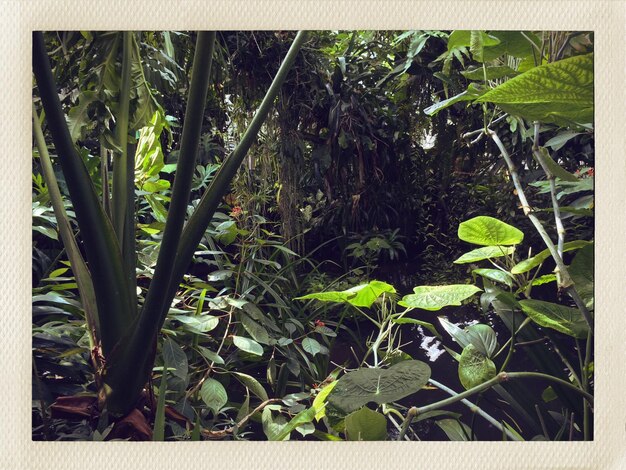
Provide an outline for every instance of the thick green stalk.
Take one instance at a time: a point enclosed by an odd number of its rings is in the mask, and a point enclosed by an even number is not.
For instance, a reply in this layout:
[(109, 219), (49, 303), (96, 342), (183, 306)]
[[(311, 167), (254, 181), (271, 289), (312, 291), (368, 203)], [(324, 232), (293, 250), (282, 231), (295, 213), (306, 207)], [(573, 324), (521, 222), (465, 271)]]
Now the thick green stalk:
[(33, 69), (48, 124), (70, 194), (84, 245), (88, 264), (92, 277), (100, 321), (100, 338), (104, 354), (108, 355), (115, 347), (121, 337), (128, 331), (132, 313), (135, 308), (132, 304), (124, 272), (120, 248), (111, 224), (101, 205), (87, 170), (71, 139), (56, 88), (45, 46), (43, 33), (36, 31), (33, 35)]
[(509, 380), (530, 378), (539, 379), (550, 381), (571, 389), (584, 397), (591, 406), (593, 406), (593, 396), (587, 392), (564, 380), (545, 374), (534, 372), (500, 372), (493, 378), (479, 385), (446, 399), (421, 407), (417, 408), (412, 412), (413, 416), (445, 407), (467, 398), (473, 395), (488, 389), (496, 385)]
[[(133, 31), (123, 31), (121, 83), (119, 102), (119, 112), (117, 116), (116, 131), (120, 152), (114, 157), (113, 164), (112, 193), (112, 223), (121, 249), (125, 273), (132, 301), (132, 305), (136, 306), (136, 296), (133, 288), (136, 282), (134, 207), (134, 162), (129, 153), (128, 143), (129, 123), (129, 112), (131, 81), (131, 60), (133, 40)], [(133, 311), (133, 320), (136, 315), (136, 307)]]
[[(159, 320), (159, 313), (168, 307), (172, 299), (166, 295), (183, 226), (192, 183), (207, 94), (216, 32), (199, 32), (197, 40), (189, 94), (181, 142), (180, 154), (165, 228), (154, 275), (149, 287), (143, 307), (137, 321), (124, 339), (124, 346), (109, 364), (105, 378), (106, 388), (103, 392), (109, 396), (107, 403), (112, 412), (126, 411), (133, 405), (134, 399), (147, 379), (151, 366), (151, 353), (156, 336), (163, 322)], [(134, 366), (131, 371), (130, 364)]]
[(99, 327), (97, 305), (91, 276), (82, 256), (69, 221), (55, 175), (37, 113), (33, 104), (33, 128), (43, 176), (47, 186), (62, 242), (65, 248), (76, 280), (88, 327), (90, 340), (92, 348), (98, 341), (98, 333)]
[(128, 151), (127, 147), (128, 135), (130, 88), (131, 50), (132, 32), (124, 31), (123, 36), (121, 83), (119, 102), (119, 111), (116, 117), (116, 128), (117, 140), (120, 147), (120, 152), (114, 156), (113, 163), (112, 192), (112, 222), (119, 244), (123, 246), (124, 235), (123, 235), (129, 198), (127, 180), (133, 174), (128, 174)]

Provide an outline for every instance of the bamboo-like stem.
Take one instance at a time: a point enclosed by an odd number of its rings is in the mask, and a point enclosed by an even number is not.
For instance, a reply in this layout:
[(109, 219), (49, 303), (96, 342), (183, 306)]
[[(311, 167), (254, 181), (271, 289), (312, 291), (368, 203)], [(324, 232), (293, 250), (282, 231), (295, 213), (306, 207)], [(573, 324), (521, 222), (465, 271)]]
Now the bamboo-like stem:
[(593, 331), (593, 321), (590, 313), (576, 290), (568, 270), (559, 254), (557, 249), (540, 221), (533, 213), (520, 182), (516, 168), (508, 152), (496, 132), (488, 129), (488, 133), (499, 148), (500, 152), (506, 163), (519, 199), (521, 203), (523, 212), (533, 224), (550, 252), (561, 275), (562, 286), (572, 298), (581, 312), (591, 331)]
[[(73, 144), (60, 103), (45, 46), (43, 33), (36, 31), (33, 35), (33, 69), (40, 95), (46, 115), (48, 125), (60, 162), (71, 197), (84, 244), (86, 256), (92, 278), (100, 320), (100, 337), (104, 354), (108, 356), (119, 340), (128, 330), (132, 311), (137, 307), (132, 304), (125, 277), (120, 248), (112, 226), (101, 205), (88, 172), (82, 159)], [(101, 320), (106, 316), (106, 321)]]
[[(519, 437), (514, 434), (494, 418), (479, 407), (466, 399), (462, 399), (461, 402), (465, 405), (470, 408), (471, 411), (476, 413), (482, 417), (495, 427), (506, 434), (510, 439), (515, 441), (519, 441)], [(457, 392), (438, 382), (432, 379), (428, 379), (430, 383), (444, 391), (453, 396), (457, 394)]]
[(128, 173), (128, 153), (127, 144), (128, 140), (129, 108), (131, 80), (130, 76), (132, 31), (123, 31), (121, 84), (119, 102), (119, 112), (117, 116), (116, 130), (117, 138), (121, 152), (113, 157), (112, 200), (112, 221), (119, 245), (123, 247), (124, 237), (124, 228), (129, 197), (127, 179), (134, 176)]
[(483, 383), (465, 391), (457, 394), (449, 398), (421, 407), (414, 407), (414, 417), (419, 414), (446, 407), (457, 402), (490, 388), (496, 385), (509, 380), (522, 379), (540, 379), (550, 381), (573, 390), (584, 397), (591, 406), (593, 406), (593, 396), (587, 392), (564, 380), (554, 377), (550, 375), (536, 372), (500, 372), (493, 378)]
[[(539, 147), (539, 131), (540, 123), (536, 121), (533, 123), (534, 127), (534, 140), (532, 150), (533, 154), (545, 173), (550, 185), (550, 190), (556, 228), (557, 228), (557, 252), (562, 259), (563, 253), (563, 249), (566, 231), (563, 224), (560, 212), (560, 207), (558, 202), (557, 195), (555, 176), (549, 168), (545, 159)], [(557, 277), (560, 281), (560, 273), (557, 267)]]

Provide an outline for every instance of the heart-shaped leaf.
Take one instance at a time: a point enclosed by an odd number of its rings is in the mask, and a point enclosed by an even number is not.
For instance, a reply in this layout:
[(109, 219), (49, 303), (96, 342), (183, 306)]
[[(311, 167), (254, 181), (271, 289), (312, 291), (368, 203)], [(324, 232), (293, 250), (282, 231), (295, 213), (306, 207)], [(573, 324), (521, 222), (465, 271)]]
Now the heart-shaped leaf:
[(502, 283), (510, 287), (512, 286), (513, 277), (510, 273), (503, 271), (499, 269), (494, 269), (482, 268), (473, 270), (472, 272), (489, 279), (494, 281)]
[(462, 240), (474, 244), (487, 246), (502, 245), (515, 245), (522, 242), (524, 235), (520, 230), (495, 218), (486, 216), (478, 216), (461, 223), (458, 229), (458, 237)]
[(384, 415), (375, 411), (371, 410), (367, 407), (364, 407), (349, 414), (345, 419), (345, 430), (348, 441), (381, 441), (387, 439), (387, 421)]
[(329, 291), (310, 294), (295, 298), (295, 300), (301, 300), (314, 299), (327, 302), (347, 303), (359, 307), (369, 307), (384, 293), (394, 294), (396, 291), (394, 287), (384, 282), (378, 281), (370, 281), (369, 283), (356, 286), (344, 291)]
[(469, 344), (463, 350), (459, 364), (458, 371), (460, 381), (465, 389), (469, 389), (479, 385), (491, 379), (496, 376), (496, 368), (494, 363), (477, 349), (473, 344)]
[(387, 369), (375, 368), (363, 368), (346, 374), (338, 380), (337, 384), (330, 394), (328, 400), (332, 405), (346, 413), (352, 412), (370, 402), (374, 402), (378, 404), (388, 403), (399, 400), (418, 391), (427, 383), (431, 373), (430, 367), (424, 362), (413, 360), (407, 360), (399, 363)]
[(414, 288), (414, 294), (407, 295), (397, 304), (406, 307), (435, 311), (447, 306), (460, 306), (462, 301), (482, 290), (474, 285), (462, 284), (457, 285), (433, 286), (419, 286)]
[(515, 248), (512, 246), (487, 246), (472, 250), (464, 254), (453, 262), (456, 264), (465, 264), (509, 255), (515, 252)]
[(488, 325), (484, 324), (475, 324), (467, 327), (465, 329), (466, 336), (472, 345), (481, 353), (489, 358), (491, 357), (498, 345), (495, 331)]

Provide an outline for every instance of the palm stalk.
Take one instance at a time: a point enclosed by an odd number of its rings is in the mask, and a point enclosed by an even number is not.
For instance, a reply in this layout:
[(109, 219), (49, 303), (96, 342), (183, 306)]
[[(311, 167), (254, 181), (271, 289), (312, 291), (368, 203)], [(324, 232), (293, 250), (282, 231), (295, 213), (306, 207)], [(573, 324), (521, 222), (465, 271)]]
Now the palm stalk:
[(33, 35), (33, 69), (49, 128), (62, 168), (81, 232), (88, 264), (92, 277), (98, 310), (100, 329), (100, 341), (105, 355), (109, 355), (129, 328), (135, 306), (131, 301), (123, 265), (120, 247), (111, 223), (104, 211), (84, 163), (72, 141), (58, 95), (46, 49), (43, 33), (36, 31)]

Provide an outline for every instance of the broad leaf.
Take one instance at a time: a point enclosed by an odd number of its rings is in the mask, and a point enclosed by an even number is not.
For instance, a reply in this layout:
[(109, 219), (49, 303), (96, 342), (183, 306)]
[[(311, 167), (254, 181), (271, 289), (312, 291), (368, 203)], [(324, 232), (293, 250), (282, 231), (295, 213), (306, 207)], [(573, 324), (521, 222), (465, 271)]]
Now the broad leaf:
[(510, 287), (512, 287), (513, 277), (510, 273), (497, 269), (482, 268), (480, 269), (474, 269), (472, 272), (489, 279), (494, 281), (502, 283)]
[(396, 291), (394, 287), (384, 282), (378, 281), (372, 281), (368, 283), (360, 285), (344, 291), (329, 291), (310, 294), (295, 298), (295, 300), (302, 300), (313, 299), (328, 302), (347, 303), (359, 307), (369, 307), (384, 293), (394, 294)]
[(216, 353), (203, 346), (197, 346), (198, 350), (202, 356), (204, 356), (207, 360), (221, 365), (225, 364), (225, 362), (223, 358)]
[(79, 95), (78, 104), (70, 109), (67, 118), (68, 129), (73, 142), (75, 143), (82, 138), (85, 129), (87, 125), (92, 123), (92, 120), (89, 116), (89, 111), (92, 104), (98, 100), (98, 96), (96, 92), (92, 91), (85, 91)]
[(486, 46), (483, 53), (484, 60), (489, 61), (493, 60), (504, 54), (519, 58), (533, 58), (533, 43), (540, 47), (542, 42), (536, 35), (530, 32), (512, 31), (490, 31), (489, 35), (500, 40), (499, 44), (492, 46)]
[(513, 254), (516, 249), (512, 246), (488, 246), (472, 250), (464, 254), (452, 263), (459, 264), (464, 264), (471, 263), (488, 259), (506, 256)]
[(405, 307), (416, 308), (433, 311), (448, 306), (460, 306), (462, 301), (470, 297), (481, 290), (481, 289), (473, 285), (463, 284), (456, 285), (434, 286), (419, 286), (414, 288), (414, 293), (404, 297), (398, 304)]
[(458, 229), (458, 237), (462, 240), (474, 244), (486, 246), (503, 245), (515, 245), (522, 242), (524, 235), (520, 230), (495, 218), (486, 216), (478, 216), (461, 223)]
[(249, 338), (233, 335), (232, 338), (233, 343), (236, 347), (245, 352), (255, 355), (262, 356), (263, 354), (263, 349), (261, 345), (255, 341)]
[(439, 322), (446, 331), (462, 348), (464, 348), (471, 343), (470, 339), (465, 330), (459, 327), (455, 324), (450, 322), (444, 317), (438, 317)]
[(318, 341), (312, 338), (307, 338), (302, 339), (302, 348), (308, 353), (312, 356), (314, 356), (319, 353), (320, 353), (321, 349), (321, 346)]
[(522, 74), (507, 81), (478, 98), (475, 102), (480, 103), (487, 102), (494, 103), (510, 114), (522, 117), (530, 121), (537, 120), (543, 122), (565, 126), (591, 123), (593, 119), (593, 53), (584, 55), (576, 56), (536, 67)]
[(182, 315), (178, 315), (170, 317), (171, 318), (184, 324), (186, 329), (194, 333), (203, 333), (211, 331), (216, 328), (219, 323), (219, 318), (215, 316), (209, 315), (188, 316)]
[(576, 290), (583, 300), (588, 308), (593, 310), (594, 306), (594, 247), (592, 243), (579, 250), (569, 267), (569, 273), (575, 285)]
[(372, 410), (367, 407), (364, 407), (349, 414), (345, 419), (345, 433), (349, 441), (382, 441), (387, 439), (387, 421), (384, 415)]
[(577, 136), (582, 134), (581, 133), (569, 130), (561, 132), (552, 138), (545, 142), (544, 146), (549, 147), (554, 151), (556, 151), (563, 147), (568, 141)]
[(426, 385), (431, 373), (430, 367), (424, 362), (413, 360), (401, 362), (387, 369), (375, 368), (363, 368), (348, 373), (341, 377), (329, 396), (328, 400), (334, 406), (347, 413), (354, 411), (370, 402), (380, 404), (393, 402), (401, 399), (416, 392)]
[(479, 62), (483, 62), (484, 60), (483, 52), (485, 47), (498, 45), (500, 42), (498, 38), (492, 37), (483, 31), (472, 30), (470, 37), (470, 51), (472, 54), (473, 59)]
[(316, 410), (315, 419), (317, 421), (321, 420), (325, 415), (325, 409), (326, 401), (329, 395), (332, 391), (338, 382), (335, 380), (320, 390), (314, 400), (312, 406)]
[[(521, 274), (527, 272), (543, 263), (547, 259), (551, 257), (550, 251), (546, 249), (532, 257), (520, 262), (511, 269), (511, 274)], [(566, 242), (563, 246), (563, 250), (564, 252), (578, 249), (590, 244), (591, 242), (583, 240), (575, 240), (577, 241)]]
[(212, 410), (215, 416), (226, 404), (228, 399), (226, 390), (220, 382), (211, 378), (207, 378), (203, 383), (200, 392), (200, 396), (207, 406)]
[(479, 385), (491, 379), (496, 376), (496, 368), (494, 363), (482, 353), (476, 349), (472, 343), (463, 349), (458, 369), (459, 378), (461, 383), (465, 389), (469, 389)]
[(313, 408), (306, 409), (300, 412), (295, 416), (280, 430), (275, 437), (269, 440), (276, 440), (281, 441), (288, 437), (291, 432), (297, 428), (312, 422), (315, 416), (316, 412), (315, 408), (311, 407)]
[(533, 321), (541, 326), (553, 329), (576, 338), (586, 338), (588, 331), (588, 326), (582, 314), (578, 309), (568, 307), (553, 303), (536, 300), (521, 300), (520, 303), (522, 309)]

